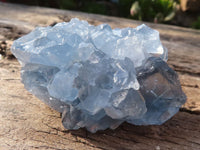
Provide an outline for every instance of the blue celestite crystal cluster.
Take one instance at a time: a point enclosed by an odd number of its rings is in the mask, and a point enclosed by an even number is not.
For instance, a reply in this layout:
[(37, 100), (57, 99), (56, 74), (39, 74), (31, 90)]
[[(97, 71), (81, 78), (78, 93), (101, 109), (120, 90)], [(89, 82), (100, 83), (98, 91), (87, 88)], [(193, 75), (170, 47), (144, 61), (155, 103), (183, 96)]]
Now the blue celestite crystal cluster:
[(12, 51), (22, 65), (21, 77), (26, 89), (36, 96), (51, 107), (62, 113), (62, 122), (65, 128), (70, 129), (76, 129), (85, 127), (91, 132), (95, 132), (98, 130), (103, 130), (109, 128), (113, 129), (117, 127), (124, 121), (137, 125), (144, 125), (161, 124), (173, 116), (186, 101), (186, 97), (182, 90), (176, 73), (166, 64), (167, 58), (167, 51), (161, 44), (158, 31), (153, 30), (145, 25), (141, 25), (136, 28), (111, 29), (109, 25), (105, 24), (94, 26), (85, 21), (81, 21), (77, 19), (73, 19), (68, 23), (59, 23), (52, 27), (39, 27), (27, 35), (22, 37), (15, 41), (12, 47)]

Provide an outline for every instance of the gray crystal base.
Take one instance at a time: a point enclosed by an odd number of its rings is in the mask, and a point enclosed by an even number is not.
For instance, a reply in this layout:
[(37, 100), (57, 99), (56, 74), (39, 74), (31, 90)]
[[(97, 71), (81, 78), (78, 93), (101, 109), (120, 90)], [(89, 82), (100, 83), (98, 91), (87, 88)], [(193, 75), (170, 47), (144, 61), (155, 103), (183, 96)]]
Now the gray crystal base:
[[(126, 121), (133, 124), (138, 125), (146, 125), (161, 124), (173, 116), (178, 111), (180, 106), (185, 102), (186, 98), (184, 94), (181, 89), (179, 81), (176, 73), (163, 61), (160, 58), (152, 57), (145, 62), (144, 66), (136, 69), (138, 82), (141, 85), (139, 90), (135, 90), (132, 88), (119, 91), (112, 94), (108, 104), (100, 109), (95, 113), (93, 114), (86, 109), (82, 109), (88, 107), (86, 106), (82, 106), (82, 99), (78, 98), (74, 100), (69, 104), (50, 96), (46, 87), (59, 71), (59, 69), (55, 67), (43, 66), (34, 64), (30, 64), (26, 65), (22, 68), (22, 74), (21, 74), (25, 88), (42, 100), (51, 107), (56, 110), (62, 113), (62, 122), (65, 128), (70, 129), (77, 129), (81, 127), (86, 127), (89, 131), (94, 132), (98, 130), (103, 130), (109, 128), (114, 129), (119, 126), (122, 122)], [(89, 104), (88, 102), (88, 106), (93, 105), (97, 107), (101, 107), (101, 99), (100, 102)], [(99, 92), (99, 89), (92, 89), (92, 92)]]
[(181, 88), (177, 74), (166, 64), (167, 56), (167, 51), (160, 42), (158, 32), (144, 25), (139, 26), (135, 29), (130, 28), (120, 29), (112, 29), (107, 25), (93, 26), (84, 21), (80, 21), (76, 18), (67, 23), (61, 23), (54, 26), (55, 27), (38, 28), (29, 34), (15, 41), (12, 47), (12, 52), (18, 59), (22, 66), (21, 77), (25, 88), (55, 110), (62, 113), (62, 122), (65, 128), (72, 129), (86, 128), (93, 133), (99, 130), (104, 130), (108, 128), (114, 129), (120, 125), (124, 121), (137, 125), (158, 125), (163, 123), (172, 117), (186, 101), (186, 97)]

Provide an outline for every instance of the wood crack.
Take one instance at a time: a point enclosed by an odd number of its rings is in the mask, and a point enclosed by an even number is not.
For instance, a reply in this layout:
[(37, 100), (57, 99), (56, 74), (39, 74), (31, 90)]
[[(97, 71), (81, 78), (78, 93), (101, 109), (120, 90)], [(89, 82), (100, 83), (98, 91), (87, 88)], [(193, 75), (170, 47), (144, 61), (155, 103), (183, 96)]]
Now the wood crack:
[(184, 107), (180, 108), (180, 112), (184, 112), (195, 115), (200, 115), (200, 110), (193, 111), (186, 108), (182, 108)]

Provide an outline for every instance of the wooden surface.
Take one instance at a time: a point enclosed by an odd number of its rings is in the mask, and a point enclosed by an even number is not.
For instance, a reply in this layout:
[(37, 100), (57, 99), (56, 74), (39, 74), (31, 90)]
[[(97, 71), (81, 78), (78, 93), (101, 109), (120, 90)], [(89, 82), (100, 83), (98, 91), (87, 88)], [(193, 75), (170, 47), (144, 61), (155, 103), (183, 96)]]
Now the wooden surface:
[[(200, 149), (200, 31), (178, 27), (165, 25), (146, 23), (150, 26), (160, 32), (163, 45), (167, 47), (169, 51), (169, 59), (168, 64), (178, 72), (182, 87), (188, 98), (187, 102), (175, 116), (164, 124), (160, 126), (136, 126), (125, 123), (115, 130), (110, 130), (102, 131), (92, 134), (83, 129), (75, 131), (69, 131), (63, 128), (61, 121), (60, 114), (51, 109), (24, 89), (23, 85), (20, 81), (20, 64), (15, 60), (4, 59), (0, 60), (0, 146), (0, 150), (16, 150), (37, 149), (66, 150), (101, 149), (110, 150), (114, 149), (127, 150), (163, 150), (167, 149), (182, 150), (196, 150)], [(36, 26), (45, 26), (54, 24), (58, 22), (68, 21), (73, 17), (77, 17), (81, 19), (87, 20), (92, 24), (109, 23), (113, 28), (118, 27), (135, 27), (143, 22), (119, 18), (68, 11), (52, 9), (6, 4), (0, 3), (0, 43), (5, 40), (8, 50), (13, 40), (29, 32)]]

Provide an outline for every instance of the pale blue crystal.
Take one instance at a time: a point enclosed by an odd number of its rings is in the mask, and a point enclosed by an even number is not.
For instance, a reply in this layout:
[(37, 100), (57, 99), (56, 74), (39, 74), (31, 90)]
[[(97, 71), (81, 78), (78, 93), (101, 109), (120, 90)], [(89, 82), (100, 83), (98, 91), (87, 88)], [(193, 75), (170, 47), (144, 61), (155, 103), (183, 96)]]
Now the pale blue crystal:
[(133, 124), (140, 125), (162, 124), (174, 115), (185, 102), (186, 97), (182, 90), (176, 73), (166, 64), (167, 58), (167, 50), (161, 44), (158, 31), (152, 29), (144, 25), (138, 26), (137, 28), (111, 29), (110, 25), (104, 24), (97, 26), (90, 25), (85, 21), (81, 21), (77, 19), (73, 19), (67, 23), (59, 23), (52, 27), (39, 27), (30, 33), (22, 37), (15, 41), (12, 47), (12, 51), (22, 65), (21, 77), (26, 89), (39, 98), (51, 107), (62, 113), (62, 124), (68, 129), (76, 129), (85, 127), (92, 132), (109, 128), (114, 129), (119, 126), (122, 122), (126, 121)]

